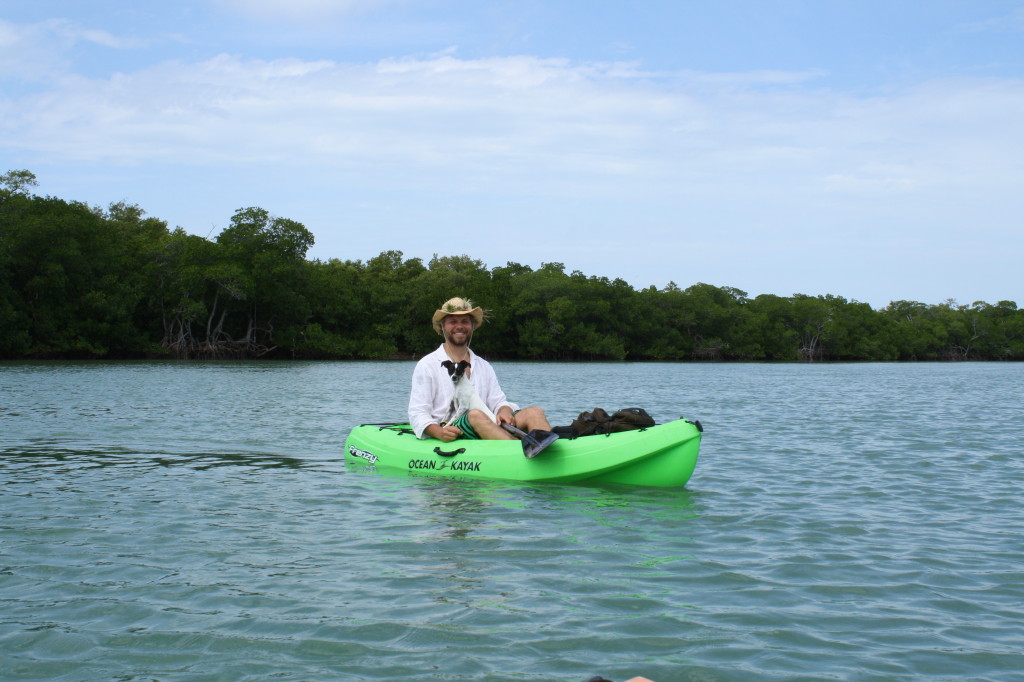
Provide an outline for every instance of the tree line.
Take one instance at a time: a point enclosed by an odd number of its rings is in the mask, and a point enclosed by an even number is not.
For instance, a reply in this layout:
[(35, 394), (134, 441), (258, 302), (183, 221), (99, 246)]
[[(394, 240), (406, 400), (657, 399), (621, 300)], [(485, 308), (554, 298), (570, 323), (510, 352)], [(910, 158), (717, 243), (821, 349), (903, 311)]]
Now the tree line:
[(453, 295), (468, 296), (489, 310), (485, 331), (473, 345), (490, 356), (513, 359), (594, 360), (888, 361), (895, 360), (1024, 360), (1024, 313), (1013, 301), (929, 304), (897, 300), (880, 309), (835, 295), (749, 296), (738, 289), (701, 283), (636, 289), (623, 280), (567, 271), (562, 263), (545, 263), (536, 268), (512, 262), (491, 268), (467, 255), (434, 256), (428, 263), (390, 249), (367, 261), (306, 259), (315, 237), (301, 224), (255, 207), (239, 209), (214, 240), (194, 235), (147, 215), (140, 207), (119, 201), (104, 209), (29, 192), (37, 183), (32, 172), (21, 170), (0, 175), (0, 358), (379, 358), (410, 357), (430, 351), (439, 341), (428, 320), (439, 304)]

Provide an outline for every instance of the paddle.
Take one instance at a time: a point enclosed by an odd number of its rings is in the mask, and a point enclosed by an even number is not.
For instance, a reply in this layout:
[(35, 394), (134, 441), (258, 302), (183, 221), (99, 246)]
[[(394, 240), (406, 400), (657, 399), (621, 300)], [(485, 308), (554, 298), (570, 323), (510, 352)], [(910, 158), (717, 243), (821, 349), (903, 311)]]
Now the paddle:
[(533, 458), (549, 445), (559, 438), (558, 434), (550, 431), (538, 430), (533, 430), (527, 433), (507, 423), (501, 425), (508, 431), (520, 439), (523, 447), (524, 456), (528, 458)]

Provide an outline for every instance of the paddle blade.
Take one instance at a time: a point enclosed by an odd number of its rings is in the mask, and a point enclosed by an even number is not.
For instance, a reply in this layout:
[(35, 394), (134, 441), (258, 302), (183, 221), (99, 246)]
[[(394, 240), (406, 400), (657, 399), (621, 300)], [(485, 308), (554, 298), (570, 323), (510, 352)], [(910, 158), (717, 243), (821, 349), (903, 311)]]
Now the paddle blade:
[(524, 454), (527, 458), (533, 458), (552, 443), (559, 438), (558, 434), (550, 431), (538, 430), (533, 430), (522, 438), (522, 442)]
[(552, 443), (559, 438), (559, 434), (551, 431), (539, 430), (533, 430), (527, 433), (509, 424), (502, 424), (505, 429), (520, 439), (523, 447), (524, 455), (528, 458), (533, 458)]

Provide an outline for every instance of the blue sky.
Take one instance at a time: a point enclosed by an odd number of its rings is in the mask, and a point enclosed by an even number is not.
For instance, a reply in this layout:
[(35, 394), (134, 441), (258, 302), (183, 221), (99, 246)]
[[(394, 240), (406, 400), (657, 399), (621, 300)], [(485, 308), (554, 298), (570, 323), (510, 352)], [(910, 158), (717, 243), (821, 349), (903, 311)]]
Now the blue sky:
[(495, 268), (511, 260), (535, 267), (553, 261), (594, 276), (621, 277), (637, 288), (703, 282), (759, 294), (832, 294), (882, 307), (893, 300), (1024, 303), (1024, 2), (985, 0), (592, 1), (476, 0), (39, 0), (1, 1), (0, 10), (0, 171), (27, 168), (38, 176), (36, 192), (104, 207), (122, 199), (169, 223), (200, 235), (216, 235), (239, 207), (257, 206), (304, 224), (317, 238), (309, 257), (366, 260), (388, 249), (412, 257), (467, 254)]

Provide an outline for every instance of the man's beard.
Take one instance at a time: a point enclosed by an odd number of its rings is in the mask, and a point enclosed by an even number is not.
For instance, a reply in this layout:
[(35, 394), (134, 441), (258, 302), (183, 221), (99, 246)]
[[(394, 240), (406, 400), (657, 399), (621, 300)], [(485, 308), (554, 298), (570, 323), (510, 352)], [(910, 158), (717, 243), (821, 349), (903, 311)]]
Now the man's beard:
[(470, 332), (463, 335), (461, 340), (456, 340), (453, 335), (445, 337), (446, 342), (454, 346), (460, 347), (464, 346), (468, 346), (471, 339), (472, 333)]

